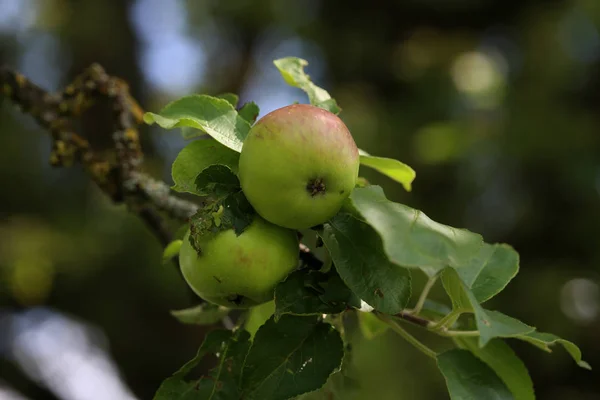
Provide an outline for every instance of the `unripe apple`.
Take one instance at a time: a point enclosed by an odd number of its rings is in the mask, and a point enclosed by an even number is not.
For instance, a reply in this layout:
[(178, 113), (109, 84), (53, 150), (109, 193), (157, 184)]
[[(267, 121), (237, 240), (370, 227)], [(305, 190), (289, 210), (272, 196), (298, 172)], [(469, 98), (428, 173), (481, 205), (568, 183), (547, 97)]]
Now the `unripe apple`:
[(239, 162), (239, 177), (242, 189), (248, 200), (255, 209), (264, 219), (281, 226), (294, 229), (304, 229), (322, 224), (337, 213), (355, 185), (358, 174), (359, 156), (357, 147), (345, 124), (334, 114), (314, 106), (297, 104), (284, 107), (271, 112), (262, 118), (253, 126), (244, 142)]
[(201, 239), (196, 242), (199, 252), (191, 245), (188, 232), (184, 237), (179, 256), (182, 274), (189, 285), (200, 297), (209, 302), (233, 308), (247, 308), (273, 299), (275, 286), (298, 266), (298, 238), (294, 231), (272, 224), (256, 216), (251, 224), (238, 237), (232, 228), (205, 239)]

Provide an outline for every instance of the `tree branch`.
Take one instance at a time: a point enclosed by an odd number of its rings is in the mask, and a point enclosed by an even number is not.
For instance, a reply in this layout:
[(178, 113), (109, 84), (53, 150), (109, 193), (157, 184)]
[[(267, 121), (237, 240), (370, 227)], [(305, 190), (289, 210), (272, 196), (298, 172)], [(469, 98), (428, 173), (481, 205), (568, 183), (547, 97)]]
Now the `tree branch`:
[(432, 323), (431, 321), (421, 317), (419, 317), (415, 315), (410, 312), (402, 311), (402, 312), (395, 314), (394, 315), (394, 316), (402, 319), (425, 328), (429, 328), (430, 327)]
[[(79, 162), (94, 182), (116, 203), (125, 202), (131, 211), (137, 213), (157, 237), (163, 246), (171, 242), (171, 235), (159, 211), (163, 212), (172, 218), (185, 221), (198, 209), (197, 205), (171, 195), (167, 185), (144, 174), (138, 170), (143, 158), (137, 127), (142, 122), (143, 110), (131, 96), (127, 85), (124, 81), (108, 75), (100, 65), (94, 64), (81, 74), (61, 92), (49, 93), (36, 85), (19, 73), (0, 66), (0, 91), (24, 112), (34, 117), (38, 123), (50, 133), (52, 140), (51, 165), (59, 167), (67, 167)], [(112, 155), (94, 151), (88, 140), (74, 131), (72, 120), (79, 117), (99, 99), (105, 97), (111, 102), (113, 114), (113, 130), (110, 134), (113, 142)]]

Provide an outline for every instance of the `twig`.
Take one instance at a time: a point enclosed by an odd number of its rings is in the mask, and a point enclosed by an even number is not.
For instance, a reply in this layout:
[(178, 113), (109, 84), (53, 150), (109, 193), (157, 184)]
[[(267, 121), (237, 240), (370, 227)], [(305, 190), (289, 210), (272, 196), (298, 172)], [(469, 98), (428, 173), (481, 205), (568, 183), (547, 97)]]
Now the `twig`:
[(406, 311), (402, 311), (402, 312), (395, 314), (394, 315), (394, 316), (402, 319), (422, 327), (429, 328), (433, 323), (432, 321), (422, 318), (412, 314), (412, 312)]
[(437, 279), (437, 276), (433, 276), (428, 279), (428, 280), (425, 285), (414, 308), (410, 312), (415, 315), (418, 315), (421, 311), (424, 305), (430, 291), (433, 287)]
[(413, 336), (409, 333), (396, 322), (388, 316), (380, 313), (376, 313), (379, 319), (386, 323), (393, 331), (397, 333), (419, 350), (429, 357), (435, 359), (437, 358), (437, 353), (428, 347)]
[(169, 186), (163, 182), (155, 179), (142, 173), (136, 172), (131, 172), (128, 180), (124, 183), (129, 193), (134, 193), (138, 192), (138, 195), (146, 199), (158, 209), (165, 212), (171, 217), (176, 219), (185, 221), (199, 210), (199, 205), (186, 201), (171, 195)]
[[(40, 125), (49, 131), (52, 138), (52, 151), (49, 162), (54, 166), (67, 167), (80, 162), (94, 182), (116, 203), (126, 202), (131, 210), (140, 216), (164, 245), (170, 237), (158, 210), (166, 212), (170, 217), (184, 221), (198, 209), (196, 205), (171, 195), (167, 185), (141, 173), (138, 169), (143, 157), (138, 134), (136, 127), (142, 122), (143, 111), (129, 93), (128, 85), (124, 81), (108, 75), (100, 65), (94, 63), (60, 93), (49, 93), (28, 80), (24, 76), (5, 67), (0, 67), (0, 92), (10, 99), (24, 112), (33, 116)], [(101, 156), (93, 150), (89, 142), (74, 131), (71, 120), (79, 117), (102, 96), (111, 100), (114, 118), (114, 129), (111, 134), (114, 144), (114, 157)]]
[[(451, 330), (447, 328), (450, 326), (463, 314), (463, 310), (457, 309), (459, 310), (454, 310), (437, 321), (431, 321), (427, 319), (413, 315), (411, 311), (403, 311), (392, 316), (412, 323), (421, 327), (425, 328), (430, 332), (434, 333), (441, 336), (451, 337), (466, 336), (470, 337), (479, 336), (480, 332), (477, 330), (463, 331), (465, 330)], [(382, 315), (378, 313), (379, 316)]]
[(439, 320), (433, 323), (430, 327), (430, 329), (435, 330), (442, 330), (455, 323), (458, 318), (465, 312), (460, 309), (454, 309), (449, 313)]
[(450, 330), (444, 329), (439, 332), (440, 335), (444, 336), (453, 337), (457, 337), (461, 336), (465, 337), (476, 337), (480, 336), (480, 332), (477, 330), (466, 331), (454, 330)]

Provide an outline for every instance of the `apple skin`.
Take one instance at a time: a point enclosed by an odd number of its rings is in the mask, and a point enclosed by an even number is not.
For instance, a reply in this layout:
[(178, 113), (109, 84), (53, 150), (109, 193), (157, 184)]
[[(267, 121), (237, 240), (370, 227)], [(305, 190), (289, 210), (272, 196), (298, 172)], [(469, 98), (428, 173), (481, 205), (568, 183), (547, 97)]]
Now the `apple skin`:
[(359, 156), (357, 147), (345, 124), (334, 114), (314, 106), (297, 104), (284, 107), (271, 112), (255, 123), (244, 142), (239, 161), (239, 177), (242, 189), (247, 198), (258, 214), (268, 221), (281, 226), (294, 229), (305, 229), (322, 224), (336, 214), (354, 187), (358, 176)]
[(220, 232), (204, 241), (199, 241), (200, 253), (196, 251), (189, 241), (189, 232), (185, 235), (179, 254), (179, 259), (182, 273), (187, 283), (197, 295), (209, 302), (232, 308), (245, 308), (264, 303), (273, 299), (275, 286), (298, 266), (298, 238), (296, 232), (272, 224), (256, 216), (252, 223), (237, 237), (232, 229)]

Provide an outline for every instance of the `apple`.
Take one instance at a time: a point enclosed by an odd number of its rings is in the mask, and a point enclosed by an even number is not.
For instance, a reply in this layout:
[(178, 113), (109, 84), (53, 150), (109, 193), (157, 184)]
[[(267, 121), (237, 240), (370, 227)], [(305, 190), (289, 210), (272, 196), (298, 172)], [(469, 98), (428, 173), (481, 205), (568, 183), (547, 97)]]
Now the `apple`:
[(244, 142), (239, 162), (239, 177), (242, 189), (247, 198), (258, 214), (268, 221), (281, 226), (294, 229), (305, 229), (322, 224), (337, 213), (355, 185), (358, 176), (359, 156), (357, 147), (345, 124), (335, 115), (323, 109), (309, 105), (298, 104), (284, 107), (269, 113), (254, 124)]
[(212, 236), (197, 241), (198, 252), (189, 241), (190, 231), (185, 235), (179, 254), (179, 259), (182, 273), (186, 281), (196, 294), (208, 302), (232, 308), (247, 308), (273, 300), (275, 286), (298, 266), (298, 237), (294, 231), (272, 224), (257, 216), (251, 223), (238, 237), (233, 229), (222, 231)]

